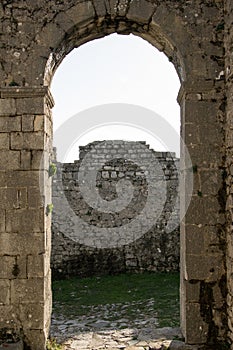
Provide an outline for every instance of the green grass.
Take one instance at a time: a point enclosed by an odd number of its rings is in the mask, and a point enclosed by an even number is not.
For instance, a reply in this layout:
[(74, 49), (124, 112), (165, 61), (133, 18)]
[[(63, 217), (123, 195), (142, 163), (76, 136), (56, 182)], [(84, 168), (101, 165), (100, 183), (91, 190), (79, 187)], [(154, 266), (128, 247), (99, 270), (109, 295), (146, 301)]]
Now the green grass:
[(49, 350), (62, 350), (64, 349), (63, 346), (57, 343), (56, 339), (49, 339), (47, 340), (46, 349)]
[[(119, 304), (119, 309), (122, 304), (127, 304), (126, 312), (125, 316), (133, 318), (136, 310), (139, 313), (146, 313), (148, 312), (156, 314), (160, 327), (169, 326), (179, 326), (179, 273), (144, 273), (142, 274), (123, 274), (115, 276), (108, 276), (85, 278), (75, 278), (67, 280), (53, 282), (54, 311), (57, 315), (62, 314), (68, 317), (72, 314), (72, 317), (82, 315), (93, 312), (97, 306), (104, 305)], [(148, 310), (148, 301), (149, 299), (150, 310)], [(114, 314), (112, 317), (114, 321)]]

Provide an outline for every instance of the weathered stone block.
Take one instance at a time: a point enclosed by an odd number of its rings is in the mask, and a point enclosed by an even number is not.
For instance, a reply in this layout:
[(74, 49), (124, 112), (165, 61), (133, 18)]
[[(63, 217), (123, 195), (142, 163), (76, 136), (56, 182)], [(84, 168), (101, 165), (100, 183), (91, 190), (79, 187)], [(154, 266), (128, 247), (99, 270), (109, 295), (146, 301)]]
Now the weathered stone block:
[(44, 100), (44, 98), (42, 97), (33, 97), (29, 98), (20, 98), (16, 99), (16, 106), (17, 114), (20, 115), (24, 115), (22, 114), (28, 115), (43, 114), (45, 109)]
[[(19, 329), (21, 325), (17, 317), (17, 313), (15, 311), (15, 305), (1, 305), (0, 303), (0, 328), (4, 328), (7, 326), (5, 325), (14, 324), (15, 327), (19, 326)], [(1, 291), (0, 289), (0, 293), (1, 295)], [(2, 280), (0, 283), (1, 284)], [(7, 282), (9, 283), (8, 280)], [(10, 284), (9, 287), (10, 289)]]
[(48, 274), (50, 267), (50, 254), (46, 253), (47, 254), (33, 255), (28, 255), (27, 264), (27, 268), (28, 278), (40, 277), (44, 277)]
[(0, 151), (0, 170), (19, 170), (20, 168), (20, 153), (19, 151), (1, 150)]
[(12, 98), (8, 99), (0, 99), (0, 115), (2, 116), (6, 116), (15, 115), (16, 113), (16, 106), (15, 99), (11, 99)]
[(6, 213), (6, 232), (22, 233), (41, 232), (44, 230), (44, 210), (42, 209), (16, 209), (14, 210), (7, 210)]
[(184, 125), (185, 135), (185, 141), (186, 145), (191, 144), (189, 145), (198, 144), (200, 143), (200, 135), (199, 126), (193, 123), (187, 123)]
[(7, 188), (6, 191), (6, 199), (5, 208), (8, 209), (21, 209), (26, 208), (27, 202), (27, 193), (26, 188)]
[(9, 134), (5, 133), (0, 133), (0, 150), (8, 150), (9, 148)]
[(187, 276), (188, 280), (203, 280), (208, 282), (215, 281), (219, 280), (223, 274), (224, 272), (224, 265), (223, 256), (221, 255), (194, 255), (187, 253), (186, 256), (186, 264)]
[[(152, 31), (158, 31), (158, 35), (159, 39), (164, 41), (166, 35), (170, 42), (167, 44), (169, 45), (173, 44), (179, 46), (180, 49), (183, 55), (185, 55), (191, 51), (192, 51), (194, 47), (198, 50), (198, 44), (197, 46), (198, 41), (196, 37), (190, 35), (192, 34), (187, 31), (183, 29), (186, 28), (187, 23), (180, 18), (177, 12), (167, 8), (166, 4), (163, 2), (158, 3), (158, 4), (155, 12), (150, 23)], [(165, 51), (169, 58), (170, 57), (173, 62), (177, 58), (173, 57), (174, 55), (174, 48), (169, 52), (166, 51), (166, 47), (162, 47), (160, 51)], [(188, 70), (188, 66), (184, 71)], [(174, 27), (177, 29), (174, 31)], [(164, 35), (162, 33), (164, 31)], [(178, 74), (182, 72), (178, 72)]]
[(80, 3), (74, 6), (68, 10), (67, 9), (66, 14), (76, 25), (80, 25), (83, 24), (83, 23), (93, 19), (93, 17), (95, 14), (93, 6), (91, 1), (85, 1), (87, 2)]
[[(203, 254), (201, 255), (208, 254), (222, 254), (222, 241), (224, 236), (224, 232), (220, 228), (210, 225), (189, 225), (187, 224), (185, 228), (185, 233), (182, 229), (182, 250), (184, 246), (186, 251), (192, 254)], [(184, 225), (181, 225), (181, 229), (182, 227)]]
[[(50, 47), (54, 47), (54, 48), (58, 46), (61, 40), (61, 38), (63, 38), (65, 34), (65, 31), (55, 23), (51, 22), (46, 26), (44, 27), (36, 37), (36, 41), (38, 46), (38, 49), (45, 50), (47, 45), (46, 44), (48, 40), (50, 43)], [(43, 112), (39, 113), (34, 113), (37, 114), (42, 114)]]
[(186, 306), (186, 317), (187, 315), (186, 324), (185, 339), (188, 344), (202, 344), (206, 343), (208, 334), (208, 324), (205, 323), (201, 314), (200, 308), (200, 304), (196, 303), (187, 303)]
[[(8, 305), (10, 302), (10, 281), (6, 280), (1, 280), (0, 278), (0, 306), (3, 305)], [(1, 313), (0, 315), (0, 320), (1, 318)]]
[(14, 268), (14, 274), (15, 278), (23, 279), (27, 278), (27, 257), (25, 251), (23, 254), (22, 252), (20, 256), (17, 256), (16, 265)]
[(0, 205), (0, 209), (5, 209), (6, 205), (7, 207), (6, 198), (6, 188), (0, 188), (0, 199), (1, 197)]
[(46, 326), (45, 325), (44, 303), (33, 303), (33, 298), (32, 300), (28, 300), (29, 302), (31, 301), (31, 303), (25, 304), (20, 304), (19, 309), (20, 318), (23, 320), (24, 326), (25, 328), (30, 329), (42, 329)]
[(0, 256), (1, 266), (0, 275), (0, 279), (11, 279), (15, 277), (13, 273), (14, 272), (14, 268), (16, 264), (16, 258), (12, 256)]
[(203, 195), (217, 195), (215, 194), (220, 192), (219, 191), (222, 186), (222, 178), (223, 172), (222, 172), (219, 170), (212, 170), (208, 171), (200, 171), (200, 185), (201, 191)]
[(21, 117), (19, 116), (12, 116), (8, 117), (4, 116), (6, 117), (0, 117), (0, 128), (1, 132), (7, 132), (20, 131), (21, 129)]
[(45, 168), (44, 156), (44, 152), (41, 150), (32, 150), (32, 153), (31, 166), (33, 170), (41, 170), (48, 169), (48, 167)]
[(215, 144), (209, 144), (207, 145), (204, 141), (202, 144), (198, 145), (187, 145), (188, 150), (191, 160), (192, 164), (195, 166), (197, 165), (199, 169), (203, 168), (203, 170), (215, 169), (219, 169), (219, 166), (222, 162), (224, 154), (223, 154), (222, 150), (219, 145)]
[(31, 168), (31, 157), (32, 159), (31, 151), (22, 150), (21, 153), (21, 169), (24, 170), (30, 170)]
[(22, 131), (27, 132), (32, 132), (34, 129), (34, 118), (36, 118), (32, 115), (23, 115), (22, 118)]
[(26, 149), (30, 150), (35, 149), (43, 150), (44, 148), (45, 137), (43, 132), (29, 132), (21, 133), (17, 132), (19, 133), (11, 133), (11, 149), (21, 150)]
[(27, 253), (28, 254), (41, 254), (45, 252), (46, 246), (45, 234), (43, 232), (31, 233), (24, 233), (0, 233), (0, 255), (19, 255)]
[(196, 76), (199, 80), (200, 79), (204, 76), (208, 78), (212, 76), (211, 72), (209, 72), (209, 66), (206, 61), (202, 54), (202, 50), (196, 44), (196, 48), (195, 52), (191, 53), (188, 54), (187, 60), (188, 64), (187, 69), (187, 74), (192, 74), (192, 76)]
[(36, 117), (35, 115), (34, 126), (34, 130), (35, 132), (40, 131), (44, 131), (45, 124), (45, 120), (48, 119), (43, 115), (37, 115)]
[(0, 232), (5, 232), (5, 210), (0, 210)]
[(184, 248), (190, 254), (203, 254), (204, 252), (205, 247), (204, 246), (204, 240), (205, 236), (203, 231), (205, 230), (203, 229), (202, 229), (196, 225), (186, 225), (185, 228), (184, 242), (184, 246), (182, 246), (182, 250)]
[[(52, 137), (53, 133), (53, 126), (52, 119), (48, 117), (46, 117), (44, 121), (44, 130), (46, 134), (50, 137)], [(51, 145), (51, 141), (50, 139), (50, 144), (48, 141), (45, 148), (45, 151), (47, 151), (51, 152), (52, 147)], [(42, 127), (40, 126), (39, 125), (39, 121), (38, 123), (38, 127)]]
[(142, 2), (137, 1), (133, 1), (130, 3), (130, 7), (126, 17), (130, 20), (141, 23), (148, 23), (150, 18), (151, 18), (155, 10), (155, 6), (153, 3), (147, 2), (142, 3)]
[(11, 280), (11, 302), (17, 304), (21, 303), (23, 304), (27, 304), (31, 301), (33, 301), (37, 304), (38, 303), (43, 303), (44, 301), (44, 294), (45, 282), (44, 278), (32, 278), (30, 279), (15, 279)]
[(73, 20), (68, 17), (65, 12), (61, 12), (57, 14), (55, 18), (55, 23), (66, 32), (69, 32), (72, 28), (74, 25), (74, 24)]
[(103, 17), (107, 14), (110, 14), (111, 11), (110, 10), (108, 1), (94, 0), (93, 3), (94, 7), (96, 12), (99, 17)]
[(221, 222), (221, 218), (219, 212), (221, 209), (220, 205), (218, 202), (217, 198), (212, 196), (202, 197), (195, 195), (197, 196), (193, 196), (188, 209), (186, 213), (185, 220), (187, 224), (202, 225), (215, 225), (217, 221)]
[[(209, 125), (211, 125), (217, 129), (220, 127), (219, 121), (218, 118), (218, 111), (219, 105), (217, 102), (207, 101), (193, 101), (187, 100), (185, 103), (185, 107), (186, 111), (185, 116), (185, 124), (187, 123), (191, 123), (197, 126), (199, 126), (199, 131), (203, 130), (207, 130)], [(199, 140), (205, 143), (206, 139), (206, 134), (202, 133), (203, 139)], [(200, 93), (202, 88), (200, 85)]]
[[(8, 172), (4, 174), (2, 174), (2, 183), (5, 183), (6, 186), (11, 187), (38, 187), (40, 183), (40, 177), (42, 176), (42, 172), (38, 171), (16, 171), (12, 172)], [(1, 183), (1, 172), (0, 174), (0, 185)]]
[(195, 281), (197, 280), (192, 281), (188, 281), (184, 280), (183, 289), (184, 287), (185, 298), (187, 301), (192, 302), (198, 303), (200, 299), (200, 281)]
[[(208, 144), (222, 145), (221, 144), (224, 139), (224, 130), (223, 126), (220, 125), (220, 122), (217, 128), (217, 123), (213, 123), (208, 125), (208, 137), (209, 139)], [(199, 133), (201, 142), (203, 142), (204, 139), (205, 141), (206, 135), (206, 127), (202, 125), (200, 125), (199, 128)]]
[(38, 187), (28, 187), (27, 191), (28, 193), (28, 207), (31, 208), (42, 208), (44, 205), (44, 198), (42, 193)]

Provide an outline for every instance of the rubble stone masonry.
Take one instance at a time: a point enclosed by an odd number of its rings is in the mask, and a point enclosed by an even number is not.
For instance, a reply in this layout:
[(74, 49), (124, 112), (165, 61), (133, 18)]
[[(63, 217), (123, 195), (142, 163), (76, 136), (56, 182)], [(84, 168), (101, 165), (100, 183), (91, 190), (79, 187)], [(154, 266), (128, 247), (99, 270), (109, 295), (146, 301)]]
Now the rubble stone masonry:
[(0, 188), (1, 196), (0, 215), (0, 328), (15, 329), (21, 336), (28, 349), (44, 350), (50, 322), (51, 302), (50, 268), (51, 232), (51, 215), (47, 209), (51, 201), (51, 179), (48, 175), (52, 146), (52, 110), (53, 103), (49, 88), (52, 77), (64, 58), (72, 49), (92, 40), (114, 33), (138, 35), (163, 52), (174, 65), (181, 82), (181, 87), (178, 98), (181, 110), (181, 135), (188, 149), (193, 166), (194, 188), (191, 195), (187, 195), (188, 182), (187, 154), (181, 146), (181, 182), (180, 193), (181, 213), (186, 202), (191, 201), (181, 225), (180, 255), (181, 281), (181, 327), (186, 343), (210, 349), (221, 349), (229, 342), (233, 350), (232, 279), (232, 118), (232, 71), (233, 5), (231, 0), (198, 0), (194, 1), (178, 0), (73, 0), (69, 1), (57, 0), (3, 0), (0, 4), (0, 33), (1, 37), (0, 54)]
[[(53, 179), (53, 189), (52, 200), (54, 205), (52, 217), (52, 248), (51, 265), (54, 278), (61, 278), (73, 276), (86, 276), (127, 272), (160, 271), (179, 271), (180, 248), (179, 221), (178, 189), (179, 179), (179, 159), (175, 158), (174, 154), (169, 152), (155, 152), (150, 148), (150, 152), (157, 158), (158, 162), (155, 166), (161, 166), (166, 184), (166, 202), (163, 203), (157, 189), (156, 202), (160, 201), (163, 208), (161, 215), (154, 223), (148, 232), (143, 233), (143, 227), (141, 237), (135, 240), (132, 232), (132, 243), (124, 245), (118, 243), (115, 247), (98, 248), (94, 246), (91, 236), (89, 245), (79, 244), (80, 234), (90, 235), (93, 226), (106, 227), (122, 227), (139, 215), (145, 205), (148, 193), (148, 188), (146, 179), (147, 171), (143, 171), (140, 166), (127, 160), (129, 156), (133, 159), (147, 157), (149, 153), (143, 152), (142, 144), (147, 150), (149, 146), (144, 143), (132, 142), (124, 143), (119, 140), (108, 142), (109, 149), (103, 143), (103, 149), (100, 142), (98, 149), (94, 148), (96, 142), (81, 148), (81, 158), (73, 163), (56, 163), (58, 170)], [(86, 202), (80, 191), (78, 177), (80, 164), (85, 156), (91, 149), (95, 151), (91, 154), (89, 166), (86, 167), (85, 171), (93, 171), (93, 165), (95, 161), (99, 162), (104, 153), (114, 159), (108, 161), (98, 172), (96, 185), (102, 198), (109, 201), (114, 200), (117, 195), (116, 188), (119, 181), (127, 180), (132, 183), (134, 190), (134, 195), (129, 204), (121, 211), (114, 213), (104, 213), (93, 208)], [(72, 223), (72, 218), (64, 216), (64, 202), (61, 193), (65, 196), (74, 213), (90, 224), (87, 230)], [(114, 158), (116, 152), (122, 152), (122, 158)], [(169, 225), (173, 225), (174, 229), (167, 229)], [(154, 182), (161, 180), (154, 178)]]

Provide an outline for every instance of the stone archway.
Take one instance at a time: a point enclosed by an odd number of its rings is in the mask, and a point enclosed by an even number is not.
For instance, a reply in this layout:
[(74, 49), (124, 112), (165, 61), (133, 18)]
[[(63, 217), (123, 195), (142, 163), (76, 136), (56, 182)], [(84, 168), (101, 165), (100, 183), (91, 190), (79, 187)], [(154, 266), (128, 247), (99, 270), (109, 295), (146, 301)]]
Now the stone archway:
[[(0, 257), (3, 268), (0, 277), (0, 327), (15, 328), (22, 333), (26, 344), (33, 349), (44, 349), (50, 322), (51, 302), (49, 259), (50, 261), (51, 221), (46, 208), (51, 201), (51, 182), (48, 173), (51, 152), (53, 99), (49, 91), (49, 85), (55, 69), (72, 49), (88, 41), (113, 33), (127, 34), (131, 33), (141, 36), (167, 55), (174, 65), (181, 80), (181, 88), (178, 99), (181, 107), (181, 134), (189, 151), (193, 164), (193, 169), (186, 169), (194, 172), (194, 189), (190, 205), (181, 229), (181, 300), (182, 328), (187, 344), (215, 344), (225, 340), (227, 331), (226, 306), (226, 274), (225, 199), (224, 94), (223, 5), (220, 0), (209, 4), (166, 1), (149, 2), (145, 0), (117, 1), (98, 0), (78, 2), (47, 2), (42, 0), (35, 3), (13, 2), (1, 4), (0, 10), (4, 29), (1, 68), (0, 74), (2, 83), (0, 105), (1, 114), (0, 123), (2, 138), (0, 154), (2, 158), (0, 177), (2, 203), (0, 210), (1, 221), (0, 246)], [(184, 195), (186, 183), (184, 179), (181, 190)], [(182, 158), (185, 164), (185, 153)]]

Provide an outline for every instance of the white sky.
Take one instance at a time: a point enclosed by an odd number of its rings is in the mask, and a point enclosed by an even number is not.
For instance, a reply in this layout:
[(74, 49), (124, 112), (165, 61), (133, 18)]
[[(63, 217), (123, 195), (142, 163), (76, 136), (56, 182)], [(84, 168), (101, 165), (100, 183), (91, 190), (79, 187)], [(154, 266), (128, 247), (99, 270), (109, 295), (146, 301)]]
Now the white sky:
[[(55, 103), (53, 111), (54, 127), (54, 133), (69, 118), (86, 109), (99, 105), (111, 103), (124, 103), (138, 105), (153, 110), (167, 121), (179, 134), (180, 128), (180, 111), (176, 100), (180, 85), (174, 66), (170, 63), (165, 55), (161, 53), (145, 40), (132, 35), (126, 36), (114, 34), (103, 38), (92, 41), (72, 51), (63, 61), (54, 76), (51, 88)], [(65, 161), (72, 161), (78, 158), (78, 146), (97, 140), (117, 139), (132, 140), (146, 140), (156, 151), (165, 150), (163, 145), (150, 134), (136, 126), (135, 127), (116, 125), (99, 127), (87, 132), (81, 137), (77, 137), (77, 141), (67, 156)], [(58, 150), (63, 144), (55, 144)], [(179, 149), (169, 149), (178, 153)]]

